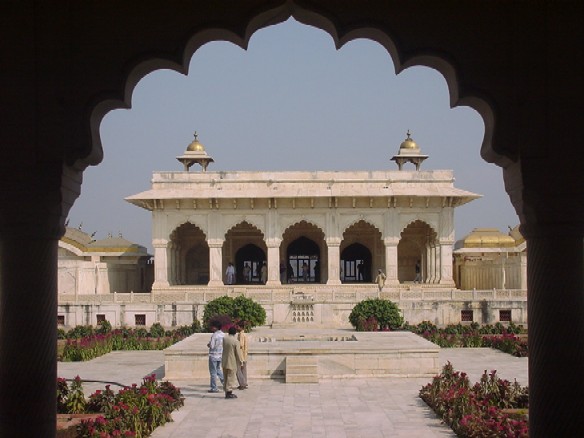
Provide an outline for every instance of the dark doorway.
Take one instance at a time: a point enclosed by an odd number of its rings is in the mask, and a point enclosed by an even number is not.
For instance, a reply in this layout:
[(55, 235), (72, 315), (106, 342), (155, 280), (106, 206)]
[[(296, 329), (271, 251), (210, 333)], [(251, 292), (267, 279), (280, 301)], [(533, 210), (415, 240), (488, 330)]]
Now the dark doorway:
[(312, 282), (320, 283), (320, 248), (315, 242), (303, 236), (297, 239), (290, 244), (287, 249), (288, 271), (291, 267), (291, 271), (288, 275), (288, 281), (301, 282), (305, 283)]
[(371, 282), (371, 264), (372, 258), (370, 250), (365, 246), (358, 243), (353, 243), (342, 251), (341, 256), (342, 282)]
[(236, 263), (236, 284), (242, 284), (261, 283), (261, 267), (266, 258), (266, 256), (263, 250), (254, 244), (247, 244), (238, 250), (235, 257)]

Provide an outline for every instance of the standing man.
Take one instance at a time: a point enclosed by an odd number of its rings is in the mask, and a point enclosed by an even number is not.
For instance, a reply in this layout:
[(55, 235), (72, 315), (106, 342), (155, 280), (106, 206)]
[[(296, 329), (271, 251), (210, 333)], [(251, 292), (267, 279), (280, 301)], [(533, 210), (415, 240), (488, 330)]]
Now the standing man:
[(218, 393), (219, 391), (216, 381), (218, 377), (222, 384), (224, 383), (224, 376), (221, 367), (223, 348), (223, 342), (224, 334), (221, 329), (222, 327), (220, 322), (216, 320), (211, 322), (211, 328), (212, 334), (211, 339), (207, 346), (209, 349), (209, 360), (210, 386), (209, 393)]
[(226, 271), (226, 283), (229, 285), (233, 285), (235, 282), (235, 270), (234, 266), (232, 262), (229, 262)]
[(238, 387), (236, 374), (238, 369), (242, 367), (243, 362), (240, 343), (236, 337), (237, 330), (235, 326), (231, 326), (228, 331), (229, 335), (223, 338), (223, 343), (222, 364), (225, 374), (224, 387), (226, 399), (238, 398), (233, 392), (234, 388)]
[(378, 285), (379, 291), (381, 292), (385, 284), (386, 279), (386, 275), (383, 273), (382, 269), (378, 269), (378, 274), (375, 281)]
[(418, 260), (415, 265), (415, 276), (414, 283), (420, 283), (421, 281), (421, 267), (420, 260)]
[(242, 356), (242, 362), (241, 366), (237, 371), (237, 377), (239, 385), (238, 389), (242, 390), (248, 388), (247, 377), (247, 367), (248, 345), (248, 341), (247, 337), (245, 333), (245, 329), (246, 321), (239, 321), (237, 328), (238, 334), (238, 338), (240, 345)]

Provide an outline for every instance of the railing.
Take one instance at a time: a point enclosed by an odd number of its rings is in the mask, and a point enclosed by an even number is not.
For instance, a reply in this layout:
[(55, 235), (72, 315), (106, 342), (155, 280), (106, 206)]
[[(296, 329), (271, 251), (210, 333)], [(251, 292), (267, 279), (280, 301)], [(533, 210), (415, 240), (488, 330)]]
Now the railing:
[(462, 290), (456, 289), (432, 288), (430, 284), (423, 287), (401, 287), (379, 292), (376, 285), (350, 285), (332, 286), (320, 285), (322, 286), (298, 287), (283, 286), (279, 288), (232, 286), (221, 288), (216, 288), (180, 286), (150, 293), (120, 293), (89, 295), (59, 294), (58, 299), (58, 305), (77, 304), (148, 303), (163, 304), (188, 303), (205, 303), (222, 296), (229, 296), (234, 297), (242, 295), (261, 303), (286, 302), (304, 302), (308, 301), (317, 303), (338, 302), (357, 302), (370, 298), (379, 298), (391, 300), (396, 302), (405, 301), (527, 301), (527, 291), (519, 289)]

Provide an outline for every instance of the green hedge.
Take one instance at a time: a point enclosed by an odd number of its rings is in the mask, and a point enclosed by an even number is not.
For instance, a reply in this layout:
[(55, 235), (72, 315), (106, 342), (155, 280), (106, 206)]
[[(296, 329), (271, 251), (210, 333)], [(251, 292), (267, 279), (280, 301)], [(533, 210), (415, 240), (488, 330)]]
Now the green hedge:
[(251, 299), (242, 295), (235, 298), (224, 296), (211, 301), (205, 306), (203, 318), (203, 322), (204, 326), (208, 327), (211, 320), (218, 319), (224, 323), (228, 323), (239, 320), (246, 321), (246, 329), (248, 329), (265, 324), (266, 318), (266, 313), (263, 307)]
[(359, 331), (394, 330), (401, 328), (404, 322), (403, 318), (399, 309), (396, 304), (391, 301), (377, 298), (362, 301), (355, 306), (349, 316), (349, 320), (355, 329)]

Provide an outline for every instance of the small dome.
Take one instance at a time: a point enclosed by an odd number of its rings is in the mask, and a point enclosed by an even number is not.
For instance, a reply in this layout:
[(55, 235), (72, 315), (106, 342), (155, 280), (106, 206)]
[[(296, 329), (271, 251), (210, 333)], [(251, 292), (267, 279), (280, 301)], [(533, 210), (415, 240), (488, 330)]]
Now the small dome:
[(419, 148), (417, 145), (410, 136), (410, 132), (408, 130), (407, 134), (407, 138), (402, 142), (400, 146), (400, 150), (404, 149), (409, 150), (418, 150)]
[(193, 142), (189, 144), (189, 145), (186, 150), (189, 151), (205, 151), (205, 149), (203, 145), (198, 141), (198, 135), (196, 131), (194, 134), (194, 138), (195, 138)]
[(515, 240), (510, 236), (504, 234), (495, 228), (475, 228), (472, 232), (463, 239), (463, 246), (466, 248), (493, 248), (514, 247), (516, 244)]

